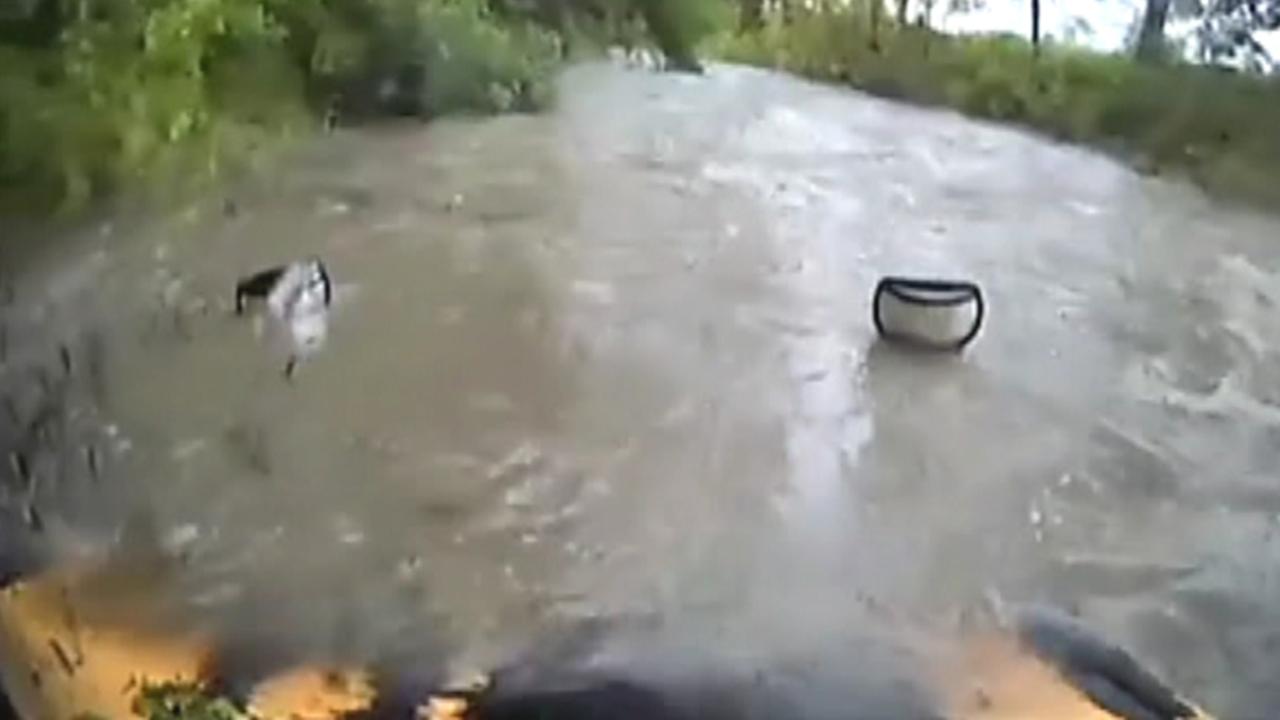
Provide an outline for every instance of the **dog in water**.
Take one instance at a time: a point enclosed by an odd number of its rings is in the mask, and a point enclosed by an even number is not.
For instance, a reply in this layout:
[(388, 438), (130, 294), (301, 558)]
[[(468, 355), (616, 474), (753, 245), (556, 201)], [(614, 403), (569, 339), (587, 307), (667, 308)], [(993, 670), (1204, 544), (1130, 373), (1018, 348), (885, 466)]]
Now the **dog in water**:
[(240, 280), (235, 286), (235, 312), (242, 316), (252, 301), (262, 301), (265, 305), (271, 333), (284, 347), (287, 357), (284, 375), (291, 379), (299, 363), (319, 350), (327, 337), (328, 313), (333, 300), (333, 286), (329, 272), (323, 262), (316, 257), (263, 270)]

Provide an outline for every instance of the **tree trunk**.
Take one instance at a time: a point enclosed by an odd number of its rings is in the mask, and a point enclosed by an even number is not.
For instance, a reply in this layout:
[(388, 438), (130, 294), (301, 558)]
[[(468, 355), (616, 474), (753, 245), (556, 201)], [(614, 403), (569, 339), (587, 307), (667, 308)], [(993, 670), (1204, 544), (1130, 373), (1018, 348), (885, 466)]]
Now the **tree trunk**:
[(880, 52), (880, 46), (879, 34), (883, 0), (870, 0), (870, 16), (869, 20), (870, 28), (870, 47), (873, 52)]
[(909, 0), (897, 0), (897, 21), (900, 27), (905, 27), (908, 23), (908, 4)]
[(1041, 43), (1041, 0), (1032, 0), (1031, 4), (1032, 20), (1031, 40), (1035, 51), (1038, 55)]
[(935, 0), (923, 0), (923, 7), (917, 18), (917, 23), (919, 27), (926, 30), (931, 29), (932, 16), (932, 12)]
[(683, 34), (678, 19), (674, 16), (676, 4), (687, 0), (640, 0), (635, 4), (652, 38), (665, 58), (667, 69), (683, 72), (701, 73), (703, 68), (696, 56), (687, 36)]
[(764, 16), (764, 0), (740, 0), (740, 18), (739, 16), (740, 28), (743, 31), (750, 31), (759, 29), (763, 26)]
[(1147, 0), (1144, 14), (1136, 49), (1136, 57), (1141, 60), (1148, 61), (1159, 60), (1162, 54), (1164, 43), (1164, 31), (1171, 4), (1170, 0)]

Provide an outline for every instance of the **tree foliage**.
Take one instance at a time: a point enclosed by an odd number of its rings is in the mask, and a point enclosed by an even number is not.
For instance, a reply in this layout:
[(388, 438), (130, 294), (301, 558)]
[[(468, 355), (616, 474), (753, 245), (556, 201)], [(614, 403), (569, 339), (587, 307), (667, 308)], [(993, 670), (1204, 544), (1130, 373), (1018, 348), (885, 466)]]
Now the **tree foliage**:
[[(291, 85), (291, 68), (275, 60), (276, 51), (285, 42), (286, 33), (257, 0), (170, 1), (90, 0), (73, 5), (56, 0), (39, 0), (31, 15), (1, 26), (11, 42), (0, 45), (0, 183), (21, 183), (29, 190), (50, 191), (71, 202), (86, 200), (98, 186), (156, 170), (176, 157), (167, 150), (181, 145), (204, 159), (202, 170), (216, 170), (217, 147), (232, 141), (226, 132), (237, 126), (253, 127), (266, 109), (261, 103), (271, 96), (270, 105)], [(253, 93), (229, 80), (252, 66), (259, 81)]]
[(719, 28), (728, 26), (731, 11), (727, 5), (716, 0), (634, 0), (655, 43), (675, 68), (685, 70), (699, 70), (700, 66), (695, 55), (695, 49), (702, 39), (712, 34)]
[(1097, 145), (1131, 158), (1147, 170), (1179, 170), (1209, 188), (1236, 197), (1274, 204), (1280, 197), (1275, 179), (1280, 157), (1280, 86), (1274, 80), (1185, 64), (1139, 64), (1122, 55), (1105, 55), (1046, 44), (1038, 56), (1029, 42), (1011, 36), (945, 37), (911, 25), (892, 22), (880, 31), (877, 47), (867, 16), (856, 4), (847, 8), (801, 12), (791, 23), (768, 22), (762, 30), (740, 35), (724, 49), (730, 59), (781, 68), (814, 78), (849, 84), (880, 95), (955, 108), (975, 116), (1020, 123), (1064, 139)]
[(1274, 69), (1275, 61), (1255, 36), (1259, 31), (1280, 29), (1280, 0), (1211, 0), (1206, 5), (1197, 34), (1200, 60), (1205, 63), (1230, 65), (1257, 72), (1266, 72)]
[(680, 65), (695, 65), (693, 47), (722, 21), (724, 0), (0, 0), (0, 199), (21, 206), (48, 200), (74, 208), (112, 188), (151, 179), (155, 187), (216, 176), (229, 159), (251, 157), (255, 148), (301, 129), (327, 113), (349, 118), (389, 113), (428, 117), (448, 112), (497, 112), (537, 109), (551, 100), (551, 75), (577, 25), (605, 28), (631, 16), (646, 20), (656, 43)]

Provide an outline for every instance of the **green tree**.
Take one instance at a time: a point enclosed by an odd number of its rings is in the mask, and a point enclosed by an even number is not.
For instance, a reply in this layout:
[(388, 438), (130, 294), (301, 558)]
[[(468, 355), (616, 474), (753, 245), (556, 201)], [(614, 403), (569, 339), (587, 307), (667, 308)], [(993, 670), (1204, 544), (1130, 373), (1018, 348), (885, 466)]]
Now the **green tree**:
[(665, 56), (672, 68), (683, 71), (700, 72), (701, 66), (696, 53), (699, 42), (726, 25), (731, 12), (723, 0), (634, 0), (654, 41)]
[(1160, 59), (1164, 53), (1164, 33), (1171, 6), (1171, 0), (1147, 0), (1139, 33), (1136, 49), (1136, 57), (1141, 60), (1148, 61)]
[(739, 22), (740, 30), (746, 31), (750, 31), (758, 29), (763, 26), (764, 18), (764, 0), (740, 0), (739, 7)]
[(1040, 0), (1032, 0), (1031, 5), (1031, 41), (1034, 49), (1038, 52), (1041, 44), (1041, 4)]

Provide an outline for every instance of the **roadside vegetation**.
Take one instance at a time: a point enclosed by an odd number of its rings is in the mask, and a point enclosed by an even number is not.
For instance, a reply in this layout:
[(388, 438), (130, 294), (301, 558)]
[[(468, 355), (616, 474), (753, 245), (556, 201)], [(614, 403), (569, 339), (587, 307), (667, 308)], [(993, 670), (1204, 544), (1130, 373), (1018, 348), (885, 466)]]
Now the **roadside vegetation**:
[[(77, 210), (121, 190), (167, 193), (192, 189), (327, 125), (365, 122), (379, 117), (538, 111), (553, 101), (553, 77), (566, 58), (591, 54), (614, 42), (655, 44), (675, 69), (698, 70), (698, 44), (715, 34), (718, 55), (913, 102), (952, 107), (976, 116), (1023, 124), (1060, 138), (1096, 145), (1130, 158), (1144, 171), (1182, 171), (1212, 190), (1256, 200), (1280, 200), (1280, 81), (1260, 75), (1174, 62), (1160, 40), (1169, 0), (1153, 0), (1136, 37), (1134, 57), (1092, 53), (1039, 42), (1039, 21), (1033, 18), (1032, 43), (1016, 37), (950, 37), (931, 31), (925, 18), (907, 18), (908, 2), (859, 0), (816, 3), (731, 0), (0, 0), (0, 214), (34, 215)], [(1204, 26), (1219, 29), (1219, 41), (1205, 43), (1206, 60), (1245, 55), (1241, 66), (1260, 67), (1248, 35), (1249, 23), (1280, 23), (1280, 2), (1242, 4), (1241, 0), (1216, 0)], [(740, 30), (730, 35), (736, 8)]]
[(931, 31), (924, 21), (893, 17), (882, 4), (855, 1), (847, 5), (822, 5), (816, 9), (788, 8), (786, 13), (747, 15), (740, 33), (724, 41), (719, 53), (730, 60), (781, 69), (822, 81), (851, 85), (874, 94), (923, 104), (950, 107), (974, 116), (1025, 125), (1061, 139), (1099, 146), (1129, 159), (1144, 172), (1176, 171), (1185, 174), (1212, 191), (1257, 202), (1280, 202), (1280, 79), (1216, 67), (1187, 64), (1173, 60), (1168, 52), (1152, 51), (1151, 29), (1145, 26), (1137, 57), (1102, 54), (1005, 36), (952, 37)]
[(720, 0), (0, 0), (0, 212), (75, 210), (120, 188), (181, 188), (213, 178), (294, 136), (325, 126), (391, 115), (429, 118), (452, 112), (484, 113), (539, 110), (551, 102), (553, 74), (575, 40), (578, 47), (606, 44), (619, 27), (636, 19), (677, 63), (692, 69), (694, 45), (724, 16)]

